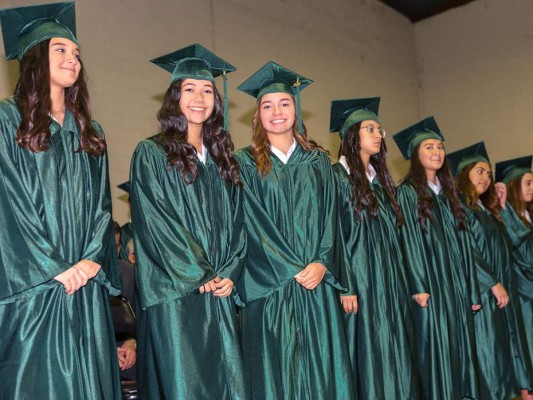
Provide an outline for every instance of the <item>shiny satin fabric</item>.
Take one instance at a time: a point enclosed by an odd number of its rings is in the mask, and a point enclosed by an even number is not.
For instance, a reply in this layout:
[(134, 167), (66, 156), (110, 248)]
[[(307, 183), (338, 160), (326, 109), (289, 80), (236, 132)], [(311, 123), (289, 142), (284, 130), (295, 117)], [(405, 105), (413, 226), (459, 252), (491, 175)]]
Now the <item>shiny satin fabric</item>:
[(360, 220), (356, 219), (351, 198), (351, 183), (344, 167), (338, 163), (333, 166), (337, 180), (339, 196), (339, 217), (342, 261), (350, 294), (358, 296), (358, 315), (345, 314), (345, 323), (354, 379), (357, 383), (358, 399), (418, 399), (418, 374), (414, 344), (410, 342), (414, 334), (412, 316), (410, 310), (411, 301), (408, 291), (396, 217), (384, 190), (376, 177), (371, 186), (379, 207), (377, 218), (371, 218), (365, 210)]
[[(0, 102), (0, 224), (4, 227), (0, 231), (0, 371), (0, 394), (6, 398), (29, 399), (40, 395), (58, 399), (115, 399), (120, 397), (118, 362), (107, 298), (108, 292), (115, 295), (121, 292), (111, 220), (111, 204), (109, 186), (107, 156), (96, 157), (77, 150), (79, 146), (79, 134), (72, 114), (67, 111), (62, 128), (55, 120), (50, 126), (51, 136), (48, 150), (36, 153), (21, 148), (14, 139), (20, 116), (12, 98)], [(63, 286), (53, 278), (82, 259), (89, 259), (103, 266), (96, 277), (72, 296), (66, 295)]]
[(225, 299), (209, 294), (199, 294), (198, 288), (216, 276), (237, 281), (241, 272), (246, 252), (246, 240), (240, 188), (223, 181), (216, 165), (208, 153), (205, 165), (197, 160), (199, 173), (194, 183), (186, 184), (176, 169), (168, 169), (165, 151), (155, 137), (143, 141), (138, 146), (133, 157), (131, 173), (131, 205), (136, 255), (136, 279), (141, 309), (138, 314), (137, 337), (139, 348), (138, 372), (140, 393), (143, 399), (208, 399), (247, 399), (237, 333), (235, 300), (241, 304), (237, 291)]
[(501, 211), (502, 216), (506, 230), (513, 240), (514, 249), (513, 252), (513, 265), (512, 270), (518, 292), (521, 305), (520, 309), (525, 326), (528, 351), (530, 361), (533, 365), (533, 265), (533, 231), (522, 222), (515, 211), (508, 203), (506, 209)]
[[(318, 151), (305, 152), (298, 144), (286, 165), (271, 153), (273, 168), (264, 178), (259, 177), (255, 162), (248, 147), (236, 153), (241, 169), (241, 175), (244, 185), (244, 200), (249, 249), (244, 270), (238, 283), (239, 292), (247, 300), (247, 307), (241, 310), (241, 340), (246, 377), (254, 399), (352, 399), (354, 395), (347, 347), (337, 290), (344, 290), (338, 281), (338, 270), (334, 259), (337, 209), (333, 173), (327, 155)], [(328, 270), (323, 281), (312, 291), (300, 286), (293, 277), (311, 262), (321, 262)]]
[(467, 398), (478, 398), (477, 363), (474, 332), (472, 304), (480, 304), (479, 290), (474, 264), (467, 236), (461, 231), (457, 233), (455, 220), (445, 195), (433, 195), (434, 205), (431, 210), (432, 219), (426, 221), (427, 232), (423, 231), (418, 220), (417, 202), (418, 198), (411, 182), (405, 182), (398, 187), (398, 199), (405, 221), (400, 230), (411, 294), (430, 293), (428, 308), (421, 308), (415, 301), (411, 302), (414, 316), (421, 390), (421, 398), (429, 399), (453, 400)]
[[(480, 398), (495, 400), (513, 398), (519, 395), (522, 388), (531, 388), (533, 371), (527, 350), (526, 334), (520, 309), (520, 303), (512, 270), (512, 244), (502, 223), (495, 218), (488, 210), (480, 209), (474, 210), (463, 203), (468, 219), (469, 231), (472, 237), (471, 243), (474, 251), (478, 278), (480, 284), (482, 308), (474, 317), (474, 323), (480, 375)], [(509, 304), (500, 310), (490, 288), (498, 282), (508, 291), (510, 299)]]

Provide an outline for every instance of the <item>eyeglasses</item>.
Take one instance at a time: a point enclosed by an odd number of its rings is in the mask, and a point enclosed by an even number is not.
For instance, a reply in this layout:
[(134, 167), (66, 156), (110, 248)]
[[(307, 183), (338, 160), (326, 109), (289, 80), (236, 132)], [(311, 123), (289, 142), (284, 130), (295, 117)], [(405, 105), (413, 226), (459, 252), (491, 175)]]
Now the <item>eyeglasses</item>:
[(372, 125), (365, 125), (367, 126), (363, 126), (359, 129), (364, 130), (368, 131), (366, 132), (372, 135), (376, 133), (379, 133), (383, 139), (386, 135), (386, 131), (381, 128), (376, 128)]

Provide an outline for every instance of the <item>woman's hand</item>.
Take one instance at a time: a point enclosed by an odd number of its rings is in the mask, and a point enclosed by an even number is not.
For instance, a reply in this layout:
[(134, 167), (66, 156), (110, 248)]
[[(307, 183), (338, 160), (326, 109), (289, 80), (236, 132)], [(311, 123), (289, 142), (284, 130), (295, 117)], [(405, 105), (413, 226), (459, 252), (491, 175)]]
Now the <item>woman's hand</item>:
[(90, 260), (85, 259), (80, 261), (74, 265), (78, 267), (88, 276), (89, 280), (93, 278), (97, 275), (101, 268), (101, 265)]
[(340, 296), (340, 300), (344, 310), (346, 314), (357, 314), (358, 310), (358, 300), (357, 296), (353, 295), (349, 295), (351, 296)]
[(509, 301), (509, 297), (508, 293), (505, 288), (500, 284), (502, 283), (498, 283), (492, 287), (491, 290), (495, 298), (500, 309), (505, 307), (508, 305)]
[(499, 183), (495, 183), (495, 187), (498, 198), (499, 198), (501, 207), (505, 209), (506, 207), (506, 203), (507, 189), (505, 183), (501, 182), (497, 182)]
[(325, 266), (320, 263), (311, 263), (304, 269), (294, 276), (295, 279), (300, 285), (309, 290), (315, 289), (321, 282), (327, 270)]
[(200, 287), (199, 290), (200, 294), (202, 294), (211, 292), (215, 292), (217, 290), (217, 286), (221, 281), (220, 277), (217, 276)]
[(419, 293), (414, 295), (413, 294), (412, 299), (415, 300), (419, 305), (419, 306), (423, 308), (428, 307), (428, 302), (430, 295), (429, 293)]
[(90, 278), (84, 271), (83, 269), (76, 264), (60, 274), (54, 277), (54, 279), (64, 285), (65, 291), (68, 296), (73, 294), (82, 287), (85, 286)]
[(216, 284), (217, 288), (214, 292), (213, 294), (218, 297), (225, 297), (229, 296), (232, 292), (234, 285), (233, 281), (228, 278), (223, 278), (225, 279), (220, 280), (220, 282)]
[(135, 364), (136, 360), (136, 355), (137, 355), (135, 342), (131, 338), (123, 342), (122, 346), (117, 348), (118, 358), (119, 362), (119, 366), (121, 370), (125, 370), (131, 368)]

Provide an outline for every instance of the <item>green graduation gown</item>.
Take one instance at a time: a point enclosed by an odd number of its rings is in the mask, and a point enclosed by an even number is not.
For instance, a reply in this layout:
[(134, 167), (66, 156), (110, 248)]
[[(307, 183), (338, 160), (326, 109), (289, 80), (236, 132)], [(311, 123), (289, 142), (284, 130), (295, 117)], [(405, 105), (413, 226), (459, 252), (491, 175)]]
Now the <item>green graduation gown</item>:
[(208, 153), (205, 165), (197, 160), (199, 174), (191, 185), (184, 182), (179, 171), (167, 167), (166, 153), (155, 136), (141, 142), (134, 153), (131, 170), (131, 205), (136, 251), (136, 280), (141, 308), (138, 314), (137, 339), (139, 346), (138, 373), (140, 396), (144, 399), (247, 399), (238, 339), (235, 299), (239, 302), (237, 294), (220, 299), (211, 293), (200, 294), (198, 288), (217, 276), (237, 281), (241, 272), (246, 251), (246, 242), (241, 194), (242, 189), (223, 180), (214, 162)]
[[(328, 157), (323, 152), (313, 151), (307, 152), (297, 145), (286, 165), (271, 153), (272, 170), (261, 179), (249, 147), (237, 152), (244, 188), (244, 200), (249, 249), (245, 267), (238, 283), (239, 292), (247, 303), (247, 307), (241, 310), (241, 340), (246, 377), (251, 389), (252, 399), (352, 399), (353, 395), (350, 366), (337, 289), (343, 289), (337, 281), (338, 273), (334, 259), (336, 228), (336, 201), (333, 172)], [(324, 279), (314, 290), (306, 290), (292, 278), (311, 262), (320, 262), (328, 268)]]
[(442, 194), (436, 195), (428, 188), (435, 202), (431, 210), (431, 218), (426, 221), (426, 231), (423, 230), (418, 220), (417, 195), (411, 182), (404, 182), (398, 188), (397, 196), (405, 220), (400, 230), (411, 294), (430, 293), (428, 308), (420, 308), (416, 302), (412, 301), (416, 330), (420, 385), (423, 399), (456, 400), (466, 398), (478, 398), (477, 365), (473, 321), (472, 304), (480, 304), (479, 292), (472, 254), (469, 246), (468, 237), (463, 231), (457, 232), (455, 220), (446, 197)]
[(340, 253), (344, 255), (342, 260), (349, 289), (347, 295), (358, 295), (358, 314), (345, 314), (346, 330), (353, 371), (359, 399), (418, 399), (417, 369), (414, 360), (415, 353), (408, 339), (412, 336), (413, 323), (410, 311), (410, 298), (407, 291), (407, 284), (396, 216), (378, 179), (374, 178), (371, 187), (378, 204), (378, 218), (373, 218), (364, 210), (360, 220), (355, 218), (352, 199), (351, 184), (345, 167), (338, 163), (333, 166), (338, 183), (339, 201), (340, 240), (342, 247)]
[[(120, 399), (120, 387), (117, 353), (108, 301), (108, 294), (116, 295), (120, 293), (120, 281), (116, 260), (116, 250), (111, 222), (111, 208), (107, 156), (95, 157), (79, 150), (79, 133), (72, 114), (67, 111), (62, 127), (54, 120), (50, 126), (51, 136), (48, 150), (35, 153), (19, 146), (14, 138), (21, 118), (13, 98), (0, 102), (0, 244), (0, 397), (4, 399), (33, 399), (40, 398), (93, 400), (98, 399)], [(98, 275), (72, 295), (65, 294), (63, 285), (52, 278), (68, 269), (83, 258), (99, 263), (102, 267)], [(101, 134), (101, 128), (95, 123), (95, 127)]]
[[(512, 207), (508, 203), (507, 208), (501, 211), (505, 227), (512, 240), (514, 248), (513, 253), (513, 275), (518, 289), (521, 306), (520, 308), (526, 331), (527, 344), (529, 357), (531, 364), (533, 364), (533, 230), (526, 227)], [(533, 389), (530, 385), (529, 390)]]
[[(481, 206), (475, 210), (463, 204), (466, 211), (477, 268), (477, 273), (481, 294), (482, 310), (474, 315), (474, 321), (480, 376), (480, 399), (500, 400), (509, 399), (520, 394), (520, 389), (531, 387), (532, 369), (527, 350), (526, 335), (520, 309), (520, 303), (512, 271), (512, 244), (502, 223), (495, 218), (490, 212)], [(503, 309), (498, 308), (496, 301), (490, 289), (499, 281), (510, 295), (510, 303)]]

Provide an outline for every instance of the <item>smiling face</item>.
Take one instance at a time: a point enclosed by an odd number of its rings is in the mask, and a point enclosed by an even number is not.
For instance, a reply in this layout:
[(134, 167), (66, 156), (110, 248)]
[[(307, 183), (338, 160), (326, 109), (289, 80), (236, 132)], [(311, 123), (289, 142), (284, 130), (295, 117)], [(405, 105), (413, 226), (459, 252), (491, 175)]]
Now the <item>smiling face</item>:
[(420, 161), (426, 172), (435, 173), (443, 166), (445, 155), (444, 145), (442, 141), (437, 139), (428, 139), (421, 142), (419, 146), (418, 155)]
[(181, 84), (181, 94), (179, 102), (180, 109), (185, 116), (189, 125), (203, 126), (203, 124), (212, 114), (214, 107), (215, 100), (213, 82), (206, 80), (185, 79)]
[(531, 203), (533, 200), (533, 174), (531, 173), (527, 173), (522, 176), (521, 181), (521, 196), (523, 201), (527, 204)]
[(469, 172), (468, 176), (470, 181), (474, 187), (478, 195), (481, 195), (486, 192), (489, 187), (492, 180), (492, 172), (491, 168), (489, 164), (485, 162), (477, 162), (474, 166)]
[(49, 45), (49, 60), (50, 82), (50, 86), (52, 89), (56, 88), (65, 89), (70, 87), (76, 83), (81, 69), (81, 65), (79, 59), (80, 53), (77, 45), (69, 39), (61, 38), (51, 38)]
[(261, 123), (268, 135), (293, 135), (293, 128), (296, 117), (295, 103), (291, 95), (282, 92), (265, 94), (260, 101), (260, 115)]
[[(362, 155), (366, 155), (369, 157), (380, 152), (382, 142), (383, 138), (379, 130), (381, 128), (379, 123), (375, 121), (370, 120), (366, 120), (361, 122), (361, 126), (359, 131), (359, 135), (360, 151)], [(369, 132), (373, 129), (373, 133)], [(371, 127), (373, 128), (366, 128)]]

